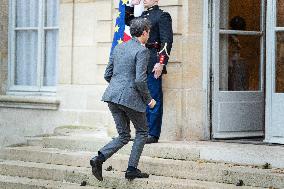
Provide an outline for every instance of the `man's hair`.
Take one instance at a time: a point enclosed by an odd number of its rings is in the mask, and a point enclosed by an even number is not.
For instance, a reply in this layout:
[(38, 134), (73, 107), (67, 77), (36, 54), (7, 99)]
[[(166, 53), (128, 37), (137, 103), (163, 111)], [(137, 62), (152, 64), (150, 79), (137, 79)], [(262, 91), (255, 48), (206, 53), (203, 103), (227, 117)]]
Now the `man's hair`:
[(142, 35), (143, 31), (147, 31), (147, 33), (150, 29), (151, 25), (150, 21), (146, 20), (148, 19), (138, 18), (133, 19), (130, 23), (130, 33), (132, 37), (140, 37)]

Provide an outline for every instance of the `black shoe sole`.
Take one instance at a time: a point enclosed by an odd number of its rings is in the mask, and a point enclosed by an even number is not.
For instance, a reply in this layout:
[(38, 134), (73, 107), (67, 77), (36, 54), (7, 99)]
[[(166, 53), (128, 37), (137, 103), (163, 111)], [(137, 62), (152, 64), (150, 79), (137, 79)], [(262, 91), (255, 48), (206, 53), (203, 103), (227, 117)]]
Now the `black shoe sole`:
[(147, 175), (143, 176), (131, 175), (125, 175), (125, 179), (129, 180), (129, 181), (133, 180), (137, 178), (149, 178), (149, 175), (145, 176)]
[(137, 177), (125, 177), (125, 179), (128, 179), (126, 180), (131, 181), (135, 179)]

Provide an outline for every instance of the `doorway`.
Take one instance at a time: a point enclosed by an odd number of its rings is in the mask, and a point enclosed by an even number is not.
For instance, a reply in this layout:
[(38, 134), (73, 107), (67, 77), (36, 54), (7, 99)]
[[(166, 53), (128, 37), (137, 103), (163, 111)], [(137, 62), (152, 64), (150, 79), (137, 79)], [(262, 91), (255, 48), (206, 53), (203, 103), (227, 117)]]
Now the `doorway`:
[(284, 144), (284, 0), (212, 0), (212, 14), (211, 18), (212, 26), (211, 60), (213, 77), (212, 88), (212, 130), (211, 134), (213, 139), (233, 139), (257, 137), (265, 142), (271, 143)]
[(213, 92), (212, 125), (212, 138), (217, 139), (246, 138), (251, 137), (264, 137), (265, 107), (265, 87), (264, 76), (265, 54), (266, 50), (265, 45), (265, 13), (266, 7), (265, 0), (213, 0), (212, 21), (212, 58), (213, 84), (212, 88)]

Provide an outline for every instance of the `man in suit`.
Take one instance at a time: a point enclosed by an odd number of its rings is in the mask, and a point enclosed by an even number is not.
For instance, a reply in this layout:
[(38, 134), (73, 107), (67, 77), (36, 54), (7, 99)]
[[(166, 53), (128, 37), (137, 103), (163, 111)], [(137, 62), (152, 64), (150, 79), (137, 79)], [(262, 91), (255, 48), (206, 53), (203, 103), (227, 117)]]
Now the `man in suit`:
[[(147, 107), (147, 116), (149, 131), (147, 141), (146, 143), (154, 143), (158, 142), (160, 136), (162, 123), (163, 109), (163, 102), (162, 79), (162, 75), (167, 73), (166, 68), (169, 58), (172, 46), (173, 40), (172, 20), (170, 14), (160, 9), (158, 5), (159, 0), (143, 0), (146, 10), (142, 13), (141, 17), (146, 19), (150, 21), (151, 25), (150, 34), (149, 39), (146, 46), (150, 51), (150, 57), (148, 66), (147, 70), (148, 80), (148, 85), (151, 96), (157, 101), (157, 103), (154, 109)], [(130, 0), (129, 5), (125, 7), (126, 9), (126, 14), (125, 18), (126, 24), (130, 22), (134, 17), (134, 9), (133, 5), (139, 5), (141, 0)]]
[(111, 55), (109, 63), (107, 66), (104, 77), (109, 84), (102, 98), (103, 101), (107, 102), (110, 110), (114, 119), (119, 136), (110, 142), (98, 151), (98, 155), (90, 160), (93, 175), (99, 180), (103, 180), (102, 173), (102, 164), (116, 152), (129, 142), (130, 138), (130, 122), (131, 120), (136, 130), (136, 134), (129, 160), (127, 170), (125, 174), (125, 178), (131, 180), (137, 178), (148, 178), (149, 175), (140, 171), (137, 167), (142, 152), (146, 141), (148, 132), (146, 114), (145, 112), (147, 104), (151, 109), (155, 106), (156, 102), (151, 96), (148, 90), (147, 81), (147, 74), (146, 74), (149, 57), (149, 51), (145, 46), (145, 44), (149, 38), (150, 24), (147, 20), (140, 18), (138, 19), (134, 19), (131, 23), (130, 32), (133, 37), (130, 41), (116, 46)]

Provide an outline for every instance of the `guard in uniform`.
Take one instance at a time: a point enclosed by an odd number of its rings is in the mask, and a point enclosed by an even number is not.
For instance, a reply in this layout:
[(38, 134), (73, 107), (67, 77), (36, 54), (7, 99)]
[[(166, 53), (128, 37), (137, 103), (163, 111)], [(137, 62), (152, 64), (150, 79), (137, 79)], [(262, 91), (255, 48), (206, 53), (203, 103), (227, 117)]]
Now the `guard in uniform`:
[[(149, 130), (147, 141), (146, 143), (157, 143), (159, 139), (161, 131), (162, 120), (163, 110), (163, 102), (162, 79), (162, 75), (167, 73), (166, 66), (169, 59), (173, 41), (172, 21), (171, 17), (169, 13), (161, 10), (157, 4), (159, 0), (144, 0), (144, 4), (147, 10), (142, 13), (141, 17), (149, 20), (151, 24), (150, 34), (148, 42), (146, 46), (150, 51), (150, 58), (147, 71), (148, 79), (148, 87), (152, 97), (156, 100), (156, 106), (152, 109), (148, 107), (146, 111), (147, 118)], [(126, 22), (127, 26), (134, 17), (134, 7), (126, 6), (125, 24)]]

